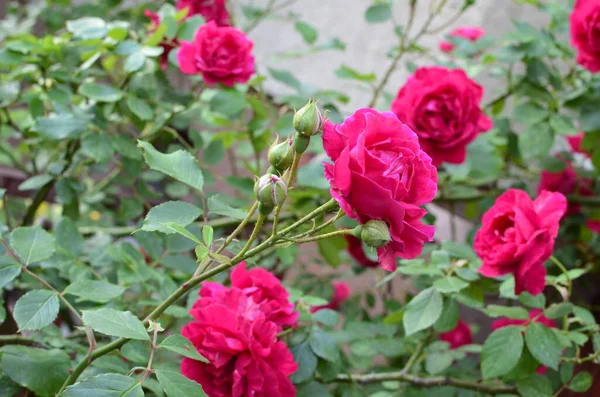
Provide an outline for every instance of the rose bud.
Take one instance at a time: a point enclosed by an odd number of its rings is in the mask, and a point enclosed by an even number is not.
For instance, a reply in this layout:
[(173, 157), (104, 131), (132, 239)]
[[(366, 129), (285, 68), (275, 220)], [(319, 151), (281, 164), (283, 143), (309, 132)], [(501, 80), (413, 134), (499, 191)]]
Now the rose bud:
[(272, 167), (280, 173), (282, 173), (291, 166), (294, 156), (293, 140), (289, 139), (281, 143), (271, 146), (268, 152), (268, 160)]
[(317, 134), (322, 127), (323, 120), (315, 101), (311, 100), (306, 105), (296, 112), (293, 118), (293, 126), (296, 131), (301, 134), (308, 137)]
[(368, 246), (376, 248), (381, 247), (387, 244), (391, 239), (389, 228), (385, 222), (378, 220), (370, 220), (363, 225), (360, 236), (361, 236), (361, 240), (365, 242)]
[(295, 134), (294, 141), (294, 148), (295, 152), (301, 154), (305, 152), (308, 147), (310, 143), (310, 136), (306, 136), (298, 132)]
[(273, 174), (265, 174), (255, 183), (254, 191), (259, 204), (258, 208), (260, 213), (263, 215), (267, 215), (271, 213), (275, 207), (281, 205), (287, 197), (287, 187), (281, 178)]

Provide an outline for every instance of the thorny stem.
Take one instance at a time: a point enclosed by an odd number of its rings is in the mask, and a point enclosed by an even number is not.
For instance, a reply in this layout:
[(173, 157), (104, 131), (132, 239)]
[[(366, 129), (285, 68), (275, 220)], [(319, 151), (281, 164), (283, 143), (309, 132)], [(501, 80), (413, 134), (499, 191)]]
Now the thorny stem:
[(283, 237), (282, 239), (287, 241), (291, 241), (297, 243), (304, 243), (316, 241), (333, 237), (337, 237), (346, 235), (350, 235), (353, 233), (353, 229), (343, 229), (332, 232), (319, 235), (305, 238), (296, 238), (292, 237), (288, 238)]
[(261, 214), (259, 214), (257, 221), (251, 235), (250, 236), (246, 244), (237, 256), (242, 256), (247, 252), (258, 235), (266, 217), (265, 215)]
[(147, 377), (152, 371), (152, 365), (155, 353), (157, 346), (157, 340), (159, 329), (159, 328), (158, 324), (152, 321), (149, 322), (153, 325), (154, 332), (153, 333), (153, 338), (151, 344), (151, 350), (146, 370), (139, 383), (143, 383), (144, 381)]
[(221, 246), (217, 249), (216, 253), (218, 254), (222, 252), (231, 242), (246, 226), (256, 211), (258, 207), (258, 202), (255, 202), (248, 212), (246, 216), (234, 231), (229, 235)]
[(341, 208), (336, 215), (329, 220), (320, 225), (300, 234), (292, 237), (295, 238), (301, 238), (325, 229), (336, 222), (338, 220), (343, 217), (345, 213)]
[(416, 349), (413, 353), (409, 358), (407, 362), (401, 372), (404, 373), (409, 373), (422, 353), (425, 346), (429, 341), (433, 335), (433, 330), (430, 330), (425, 338), (418, 344)]

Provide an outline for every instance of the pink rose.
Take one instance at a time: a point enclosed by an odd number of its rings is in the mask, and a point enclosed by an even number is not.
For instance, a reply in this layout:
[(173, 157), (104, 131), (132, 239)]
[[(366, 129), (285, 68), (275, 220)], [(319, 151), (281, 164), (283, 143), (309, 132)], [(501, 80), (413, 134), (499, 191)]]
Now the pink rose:
[(351, 257), (358, 262), (360, 266), (368, 268), (373, 268), (378, 266), (380, 264), (376, 261), (373, 261), (368, 258), (365, 253), (361, 240), (351, 235), (345, 235), (348, 245), (347, 250)]
[(275, 323), (266, 320), (265, 314), (259, 305), (241, 290), (236, 288), (230, 289), (224, 287), (214, 296), (201, 290), (202, 296), (194, 305), (190, 312), (194, 319), (182, 329), (182, 335), (189, 339), (201, 354), (209, 360), (208, 364), (185, 357), (181, 364), (181, 370), (183, 375), (201, 384), (207, 395), (211, 397), (286, 397), (295, 395), (295, 389), (288, 377), (298, 369), (291, 352), (283, 342), (277, 340), (278, 327)]
[(468, 345), (473, 342), (472, 333), (469, 325), (464, 322), (459, 320), (455, 328), (450, 331), (440, 334), (439, 337), (440, 340), (448, 342), (450, 345), (450, 349), (455, 349), (464, 345)]
[(384, 221), (390, 229), (391, 242), (377, 249), (379, 261), (384, 269), (392, 271), (396, 268), (396, 256), (403, 258), (414, 258), (421, 253), (424, 243), (433, 239), (435, 227), (423, 224), (420, 219), (428, 212), (418, 207), (432, 201), (437, 191), (437, 170), (431, 163), (431, 159), (420, 147), (418, 137), (408, 126), (402, 123), (391, 113), (381, 113), (369, 108), (358, 110), (338, 126), (328, 121), (324, 125), (323, 144), (326, 152), (334, 164), (325, 164), (325, 175), (331, 186), (330, 192), (348, 216), (357, 219), (361, 225), (370, 220)]
[[(485, 30), (481, 28), (477, 27), (472, 27), (467, 26), (463, 27), (459, 27), (448, 34), (448, 36), (453, 37), (460, 37), (470, 41), (474, 42), (485, 35)], [(454, 48), (454, 44), (446, 41), (442, 41), (439, 45), (440, 50), (447, 53), (452, 52)]]
[(600, 1), (596, 0), (577, 0), (574, 8), (570, 16), (570, 24), (571, 44), (577, 51), (577, 62), (592, 73), (600, 72)]
[(600, 234), (600, 220), (588, 220), (586, 223), (586, 225), (592, 232)]
[(231, 283), (232, 287), (241, 289), (257, 303), (265, 313), (267, 321), (272, 321), (281, 327), (286, 326), (291, 326), (296, 323), (299, 313), (294, 311), (294, 304), (289, 301), (289, 293), (275, 276), (267, 270), (261, 268), (257, 268), (247, 271), (245, 262), (241, 262), (231, 273)]
[(571, 148), (574, 152), (583, 154), (590, 158), (592, 157), (591, 153), (581, 148), (582, 143), (584, 138), (584, 132), (579, 132), (578, 134), (571, 136), (567, 136), (566, 138)]
[[(163, 52), (160, 56), (160, 61), (161, 69), (166, 69), (168, 64), (168, 56), (171, 51), (180, 45), (176, 37), (170, 40), (164, 37), (159, 45), (163, 48)], [(158, 14), (153, 12), (149, 10), (145, 10), (144, 15), (151, 20), (150, 32), (154, 32), (158, 28), (161, 22)]]
[(560, 220), (565, 213), (567, 204), (565, 196), (560, 193), (553, 193), (543, 190), (534, 201), (523, 191), (515, 189), (510, 189), (499, 197), (491, 208), (483, 215), (482, 226), (476, 234), (474, 242), (474, 249), (484, 263), (478, 271), (486, 277), (495, 277), (513, 273), (515, 278), (515, 294), (527, 291), (534, 296), (544, 291), (546, 270), (543, 264), (552, 254)]
[(193, 42), (182, 41), (180, 50), (178, 54), (178, 59), (181, 72), (187, 74), (194, 74), (201, 73), (207, 86), (220, 83), (226, 86), (232, 86), (237, 83), (246, 83), (254, 73), (254, 57), (252, 53), (253, 44), (242, 31), (231, 27), (220, 27), (211, 21), (198, 29)]
[(230, 25), (230, 18), (226, 7), (225, 0), (177, 0), (177, 10), (188, 9), (188, 13), (186, 18), (198, 14), (204, 17), (207, 22), (213, 21), (220, 26), (226, 26)]
[(444, 162), (459, 164), (464, 162), (466, 157), (466, 147), (471, 142), (481, 133), (490, 130), (493, 126), (491, 120), (481, 111), (480, 104), (483, 94), (483, 88), (472, 80), (468, 78), (464, 71), (459, 69), (450, 70), (443, 67), (423, 67), (416, 70), (401, 89), (392, 104), (392, 110), (404, 124), (405, 123), (417, 133), (422, 148), (433, 160), (433, 165), (439, 165)]
[(325, 305), (317, 306), (311, 308), (311, 312), (313, 313), (323, 309), (339, 310), (343, 302), (349, 299), (351, 293), (350, 288), (347, 283), (341, 282), (333, 282), (334, 291), (331, 299), (329, 303)]

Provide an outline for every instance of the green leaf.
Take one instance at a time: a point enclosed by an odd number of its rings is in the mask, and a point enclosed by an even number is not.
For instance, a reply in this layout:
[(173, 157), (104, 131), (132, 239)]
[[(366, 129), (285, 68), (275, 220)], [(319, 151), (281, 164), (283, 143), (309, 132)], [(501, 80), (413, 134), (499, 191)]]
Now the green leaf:
[(447, 332), (453, 330), (457, 326), (459, 319), (459, 309), (458, 304), (455, 299), (449, 298), (444, 303), (443, 309), (441, 314), (434, 327), (437, 332)]
[[(296, 397), (332, 397), (332, 395), (326, 387), (320, 383), (313, 381), (311, 382), (301, 384), (303, 385), (298, 385)], [(351, 395), (347, 393), (343, 394), (344, 397), (355, 397), (354, 393)], [(319, 368), (319, 373), (321, 370)]]
[(336, 340), (329, 334), (325, 332), (319, 328), (315, 327), (311, 333), (309, 339), (309, 343), (312, 350), (314, 354), (328, 361), (333, 362), (337, 361), (339, 357), (339, 352), (336, 344)]
[(289, 71), (280, 69), (268, 68), (269, 72), (274, 79), (294, 89), (299, 92), (303, 91), (302, 90), (302, 83), (293, 75)]
[(210, 106), (212, 110), (227, 117), (233, 117), (237, 115), (248, 106), (244, 93), (233, 89), (227, 89), (225, 90), (219, 90), (216, 95), (213, 96), (210, 101)]
[(182, 355), (186, 357), (206, 363), (209, 363), (209, 361), (199, 353), (192, 343), (188, 339), (181, 335), (177, 334), (173, 334), (164, 339), (162, 343), (157, 347), (166, 349)]
[(538, 294), (540, 295), (533, 296), (527, 292), (523, 292), (518, 297), (520, 302), (526, 306), (533, 308), (539, 308), (543, 309), (545, 306), (545, 296), (542, 294)]
[(103, 19), (96, 17), (83, 17), (78, 19), (67, 21), (66, 26), (67, 30), (74, 35), (74, 37), (82, 40), (99, 39), (104, 38), (109, 31), (106, 23)]
[[(144, 65), (146, 60), (146, 56), (141, 52), (135, 52), (127, 56), (123, 65), (123, 70), (128, 73), (131, 73), (140, 70)], [(113, 101), (103, 101), (106, 102), (115, 102)]]
[(180, 201), (170, 201), (151, 208), (143, 222), (142, 230), (151, 231), (159, 231), (166, 234), (172, 234), (178, 231), (172, 228), (172, 224), (178, 225), (184, 227), (191, 223), (200, 216), (202, 215), (202, 210), (191, 204)]
[(456, 258), (462, 259), (466, 259), (470, 261), (475, 261), (479, 259), (478, 257), (471, 247), (465, 244), (461, 244), (456, 242), (450, 241), (444, 241), (442, 244), (442, 249), (447, 252), (452, 256)]
[(456, 277), (447, 277), (436, 280), (433, 285), (437, 290), (443, 293), (450, 293), (457, 292), (469, 286), (470, 284)]
[(214, 231), (212, 227), (209, 225), (204, 225), (202, 229), (202, 231), (203, 239), (206, 245), (209, 246), (212, 244), (214, 235)]
[(210, 166), (219, 164), (222, 160), (224, 156), (225, 150), (224, 144), (222, 139), (215, 139), (210, 142), (204, 151), (204, 155), (203, 160), (205, 164)]
[(545, 119), (549, 115), (547, 110), (535, 104), (531, 103), (526, 103), (515, 107), (513, 112), (513, 116), (515, 120), (525, 125), (529, 126), (533, 126), (532, 130), (537, 129), (534, 127), (539, 127), (539, 123)]
[(573, 311), (574, 315), (584, 324), (594, 325), (596, 324), (594, 315), (587, 309), (582, 307), (576, 306), (574, 306)]
[(295, 29), (301, 34), (303, 38), (306, 43), (311, 44), (315, 43), (317, 39), (317, 32), (315, 28), (308, 24), (302, 21), (297, 21), (295, 24)]
[(578, 130), (573, 123), (572, 118), (562, 115), (556, 114), (552, 114), (550, 117), (549, 124), (552, 129), (556, 135), (563, 136), (573, 135), (578, 133)]
[(556, 319), (562, 317), (571, 313), (573, 309), (573, 304), (569, 302), (564, 302), (556, 304), (556, 303), (551, 305), (546, 309), (544, 311), (544, 316), (545, 316), (551, 319)]
[(149, 340), (150, 338), (142, 322), (134, 315), (128, 311), (119, 311), (108, 308), (104, 308), (93, 311), (83, 311), (83, 321), (94, 330), (103, 334), (131, 339), (142, 340)]
[(64, 294), (74, 295), (79, 297), (81, 301), (89, 301), (101, 303), (105, 303), (117, 298), (122, 295), (125, 290), (125, 287), (109, 283), (104, 281), (92, 280), (78, 280), (71, 284), (64, 290)]
[(93, 133), (87, 135), (83, 138), (81, 150), (84, 154), (93, 159), (99, 163), (105, 163), (112, 159), (114, 155), (114, 151), (109, 138), (105, 133)]
[(454, 352), (449, 351), (445, 352), (436, 352), (428, 354), (425, 361), (425, 368), (428, 373), (433, 375), (438, 374), (442, 372), (451, 366), (454, 360)]
[(224, 196), (220, 194), (217, 194), (210, 197), (207, 202), (208, 209), (210, 214), (216, 214), (221, 215), (235, 219), (243, 220), (247, 215), (246, 211), (240, 209), (234, 208), (227, 204), (224, 200), (225, 200)]
[(42, 261), (51, 257), (55, 250), (55, 240), (51, 235), (39, 226), (35, 226), (31, 227), (19, 227), (13, 230), (10, 237), (10, 242), (13, 249), (21, 259), (26, 266)]
[(345, 79), (351, 79), (360, 81), (365, 82), (372, 82), (376, 80), (376, 75), (373, 73), (363, 74), (345, 65), (341, 65), (335, 72), (335, 74), (338, 78)]
[(312, 315), (313, 319), (314, 320), (328, 326), (334, 326), (338, 323), (339, 319), (338, 313), (336, 311), (329, 309), (325, 308), (318, 311)]
[(533, 357), (541, 363), (553, 369), (557, 370), (562, 352), (560, 342), (554, 333), (549, 327), (537, 322), (532, 322), (527, 328), (525, 334), (525, 339), (527, 346)]
[(179, 150), (173, 153), (165, 154), (159, 152), (149, 143), (142, 141), (138, 141), (138, 146), (143, 149), (146, 162), (151, 168), (170, 176), (198, 190), (202, 191), (204, 181), (202, 172), (194, 156), (188, 152), (183, 150)]
[(515, 306), (512, 307), (496, 305), (489, 305), (484, 311), (491, 317), (508, 317), (506, 318), (525, 320), (529, 319), (529, 314), (527, 310), (521, 307)]
[(527, 378), (517, 381), (517, 387), (519, 391), (522, 396), (533, 397), (552, 397), (552, 386), (550, 382), (547, 378), (537, 374), (533, 374), (533, 375)]
[(586, 392), (592, 385), (593, 379), (590, 373), (584, 371), (580, 372), (569, 382), (568, 387), (571, 390), (580, 393)]
[(123, 98), (123, 92), (116, 88), (107, 85), (95, 83), (84, 83), (78, 88), (78, 93), (91, 99), (100, 102), (116, 102)]
[(89, 119), (80, 115), (64, 113), (43, 117), (37, 118), (34, 130), (36, 132), (45, 138), (53, 140), (60, 140), (68, 138), (74, 138), (78, 137), (87, 130)]
[(20, 264), (16, 263), (12, 258), (2, 257), (0, 259), (2, 262), (0, 265), (0, 289), (5, 286), (18, 276), (20, 275), (22, 269)]
[(542, 158), (548, 154), (554, 142), (554, 137), (548, 125), (544, 124), (537, 124), (529, 127), (518, 136), (519, 149), (524, 159), (529, 160), (536, 158)]
[(0, 83), (0, 108), (8, 107), (12, 103), (18, 98), (20, 90), (20, 83), (17, 79), (13, 81), (8, 81)]
[(298, 364), (298, 369), (291, 377), (292, 382), (296, 384), (304, 382), (312, 377), (316, 369), (318, 363), (318, 359), (307, 342), (305, 341), (291, 348), (291, 351), (294, 357), (294, 361)]
[(143, 100), (133, 95), (128, 95), (126, 102), (128, 107), (131, 112), (141, 120), (146, 121), (154, 119), (154, 113), (152, 108)]
[(18, 190), (23, 191), (33, 190), (37, 190), (46, 184), (54, 179), (51, 175), (45, 174), (41, 174), (43, 175), (38, 175), (31, 177), (27, 179), (18, 186)]
[(365, 15), (365, 19), (370, 23), (379, 23), (387, 21), (391, 18), (392, 14), (390, 5), (386, 4), (376, 4), (371, 6), (366, 10)]
[(407, 336), (411, 335), (432, 325), (437, 321), (441, 314), (443, 306), (443, 299), (441, 294), (437, 289), (429, 288), (422, 291), (409, 302), (407, 309), (404, 315), (403, 320), (405, 332)]
[(125, 395), (123, 393), (127, 392), (126, 397), (144, 397), (140, 384), (139, 391), (134, 387), (138, 382), (138, 380), (123, 375), (111, 373), (107, 373), (87, 378), (80, 382), (68, 387), (62, 395), (62, 397), (120, 397)]
[(191, 42), (193, 41), (196, 33), (201, 25), (203, 25), (205, 22), (204, 18), (200, 15), (194, 15), (185, 20), (178, 34), (178, 39)]
[(185, 228), (185, 227), (172, 222), (168, 222), (163, 224), (164, 227), (173, 231), (197, 243), (198, 244), (202, 244), (202, 242), (192, 233)]
[(62, 217), (57, 224), (55, 228), (56, 242), (57, 246), (71, 253), (76, 256), (81, 254), (83, 251), (84, 238), (79, 231), (75, 223), (69, 217)]
[(19, 327), (19, 331), (32, 330), (38, 330), (52, 323), (57, 317), (59, 309), (59, 299), (55, 292), (47, 290), (33, 290), (22, 296), (17, 302), (14, 308), (13, 316)]
[(508, 326), (496, 330), (489, 335), (484, 344), (481, 354), (481, 367), (483, 378), (488, 379), (501, 376), (507, 374), (512, 368), (516, 366), (520, 358), (524, 345), (522, 334), (520, 328), (513, 326)]
[(201, 385), (176, 372), (161, 370), (157, 370), (156, 375), (159, 382), (163, 388), (167, 397), (191, 397), (189, 396), (207, 397), (207, 396), (202, 389)]

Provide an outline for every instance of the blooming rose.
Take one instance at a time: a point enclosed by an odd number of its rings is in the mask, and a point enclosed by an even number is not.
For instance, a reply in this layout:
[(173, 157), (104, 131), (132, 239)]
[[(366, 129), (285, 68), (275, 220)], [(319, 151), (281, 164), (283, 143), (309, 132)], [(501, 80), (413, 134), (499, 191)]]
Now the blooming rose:
[(328, 121), (324, 125), (323, 144), (326, 152), (334, 164), (325, 164), (325, 175), (331, 186), (330, 192), (348, 216), (357, 219), (361, 225), (370, 220), (384, 221), (390, 229), (391, 242), (377, 249), (379, 261), (384, 269), (391, 271), (396, 268), (396, 256), (403, 258), (414, 258), (420, 254), (425, 241), (432, 241), (436, 227), (422, 224), (421, 219), (427, 212), (418, 206), (431, 202), (436, 195), (437, 187), (437, 170), (431, 163), (431, 159), (420, 147), (418, 138), (414, 132), (391, 113), (380, 113), (372, 109), (360, 109), (338, 126)]
[(583, 154), (590, 158), (592, 157), (591, 153), (590, 153), (585, 150), (581, 148), (582, 142), (584, 138), (584, 134), (585, 133), (581, 132), (577, 134), (572, 136), (567, 136), (566, 138), (571, 148), (574, 152)]
[(252, 53), (253, 44), (242, 31), (231, 27), (219, 27), (213, 22), (209, 22), (198, 29), (193, 42), (182, 41), (181, 47), (178, 53), (178, 58), (180, 69), (184, 74), (194, 74), (201, 73), (207, 85), (220, 83), (227, 86), (232, 86), (236, 83), (246, 83), (254, 73), (254, 57)]
[(230, 25), (230, 18), (226, 7), (225, 0), (178, 0), (176, 7), (180, 10), (187, 8), (188, 12), (186, 18), (197, 14), (202, 15), (207, 22), (213, 21), (220, 26), (226, 26)]
[[(529, 312), (529, 320), (520, 320), (516, 319), (502, 318), (495, 320), (492, 324), (492, 329), (495, 330), (508, 326), (512, 325), (516, 326), (527, 325), (528, 322), (532, 320), (536, 322), (540, 323), (550, 328), (556, 328), (556, 324), (555, 321), (548, 318), (543, 315), (543, 309), (534, 309)], [(540, 366), (536, 372), (540, 374), (544, 374), (548, 368), (544, 366)]]
[(551, 256), (554, 246), (554, 242), (558, 232), (560, 220), (565, 213), (567, 204), (565, 196), (560, 193), (542, 191), (534, 201), (523, 191), (515, 189), (510, 189), (499, 197), (491, 208), (483, 215), (482, 226), (476, 234), (474, 241), (474, 249), (484, 263), (478, 271), (486, 277), (495, 277), (513, 273), (515, 278), (515, 290), (516, 294), (526, 291), (533, 295), (541, 293), (544, 288), (546, 271), (543, 263)]
[(392, 110), (404, 124), (405, 123), (417, 133), (422, 148), (433, 160), (433, 165), (438, 165), (444, 162), (459, 164), (464, 162), (466, 157), (466, 147), (471, 142), (481, 133), (490, 130), (493, 126), (491, 120), (481, 111), (480, 104), (483, 94), (483, 88), (468, 77), (463, 70), (457, 69), (452, 70), (441, 67), (423, 67), (417, 69), (400, 90), (392, 105)]
[[(485, 35), (485, 30), (478, 27), (474, 27), (467, 26), (463, 27), (459, 27), (448, 34), (448, 36), (453, 37), (460, 37), (474, 42)], [(452, 52), (454, 48), (454, 44), (446, 41), (442, 41), (439, 45), (440, 50), (447, 53)]]
[(570, 16), (570, 22), (571, 44), (578, 50), (577, 59), (578, 63), (593, 73), (600, 71), (600, 1), (594, 0), (577, 0), (574, 8)]
[[(161, 69), (166, 69), (168, 62), (168, 56), (171, 50), (179, 46), (177, 38), (174, 38), (170, 40), (164, 37), (159, 45), (163, 48), (163, 52), (160, 56), (160, 61)], [(144, 15), (151, 20), (150, 30), (155, 31), (159, 27), (160, 23), (160, 16), (156, 13), (149, 10), (145, 10)]]
[(358, 262), (362, 267), (372, 268), (378, 266), (378, 262), (369, 259), (366, 255), (361, 240), (351, 235), (345, 235), (348, 245), (347, 249), (350, 256)]
[(266, 320), (265, 314), (259, 305), (241, 289), (234, 288), (230, 289), (224, 288), (215, 296), (201, 292), (201, 297), (194, 305), (190, 312), (194, 319), (182, 329), (182, 335), (189, 339), (201, 354), (209, 360), (208, 364), (185, 357), (180, 365), (183, 375), (201, 384), (207, 395), (211, 397), (244, 397), (248, 396), (267, 397), (286, 397), (295, 395), (295, 389), (288, 377), (298, 369), (291, 353), (284, 343), (277, 340), (278, 326), (273, 322)]
[(464, 322), (459, 320), (455, 328), (450, 331), (440, 334), (439, 337), (440, 340), (445, 341), (449, 343), (451, 349), (455, 349), (464, 345), (470, 345), (473, 341), (472, 334), (469, 325)]
[(317, 306), (311, 308), (311, 312), (316, 312), (322, 309), (339, 310), (343, 302), (350, 298), (350, 289), (347, 283), (341, 282), (333, 282), (334, 291), (331, 299), (329, 303), (325, 305)]

